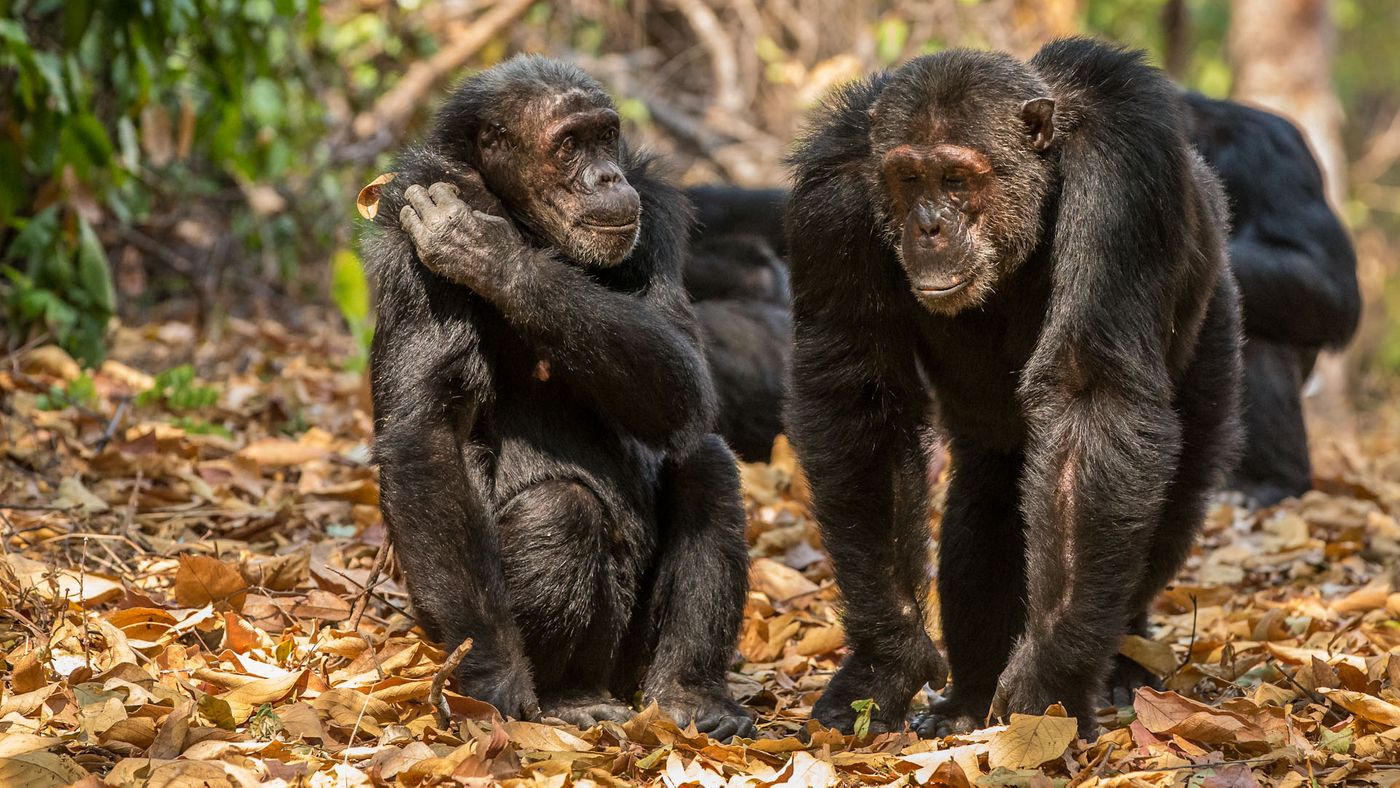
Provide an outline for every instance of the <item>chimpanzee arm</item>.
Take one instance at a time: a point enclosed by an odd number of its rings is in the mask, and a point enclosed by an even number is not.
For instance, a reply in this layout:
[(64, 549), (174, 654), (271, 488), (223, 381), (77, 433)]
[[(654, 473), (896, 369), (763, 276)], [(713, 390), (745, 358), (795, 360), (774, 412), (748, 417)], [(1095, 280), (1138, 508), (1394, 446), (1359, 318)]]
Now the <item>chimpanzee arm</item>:
[(711, 429), (717, 406), (694, 320), (680, 281), (680, 251), (685, 231), (685, 205), (677, 193), (653, 184), (639, 184), (644, 231), (631, 258), (623, 263), (638, 273), (640, 289), (636, 294), (611, 290), (579, 267), (558, 259), (556, 251), (528, 246), (508, 220), (474, 211), (439, 183), (427, 190), (411, 186), (405, 195), (417, 210), (405, 209), (405, 224), (426, 266), (468, 286), (494, 304), (511, 324), (523, 331), (550, 366), (551, 372), (589, 395), (599, 407), (639, 439), (658, 448), (685, 450)]
[(473, 297), (459, 288), (445, 285), (412, 260), (412, 247), (404, 234), (392, 230), (365, 244), (365, 255), (379, 279), (377, 330), (371, 354), (375, 418), (375, 454), (379, 464), (384, 518), (410, 588), (420, 620), (451, 649), (469, 637), (475, 644), (457, 672), (463, 692), (494, 704), (504, 714), (520, 718), (538, 712), (528, 664), (509, 606), (493, 513), (485, 491), (488, 487), (481, 466), (472, 462), (471, 425), (488, 400), (491, 387), (471, 315)]
[(879, 705), (870, 730), (902, 730), (910, 698), (926, 682), (942, 687), (948, 669), (924, 629), (922, 614), (927, 585), (928, 508), (925, 453), (921, 433), (929, 417), (929, 396), (916, 371), (915, 343), (907, 333), (916, 306), (893, 253), (872, 226), (865, 208), (872, 203), (854, 163), (869, 158), (868, 108), (880, 85), (873, 79), (853, 86), (835, 96), (831, 112), (845, 122), (832, 123), (802, 145), (794, 158), (796, 184), (787, 218), (794, 301), (795, 343), (787, 426), (812, 489), (813, 505), (843, 593), (844, 627), (853, 650), (812, 712), (821, 723), (849, 730), (856, 717), (850, 703), (873, 696)]
[[(1021, 496), (1027, 525), (1028, 625), (999, 681), (994, 713), (1038, 713), (1060, 701), (1086, 730), (1093, 728), (1094, 702), (1121, 634), (1127, 631), (1131, 593), (1145, 574), (1148, 550), (1180, 452), (1182, 427), (1173, 406), (1172, 369), (1189, 361), (1210, 294), (1223, 271), (1223, 202), (1213, 181), (1186, 146), (1173, 87), (1129, 53), (1104, 53), (1093, 59), (1080, 56), (1081, 41), (1048, 44), (1032, 62), (1049, 80), (1058, 102), (1055, 114), (1079, 121), (1060, 142), (1061, 197), (1054, 239), (1051, 303), (1040, 339), (1022, 374), (1019, 391), (1026, 408), (1028, 441)], [(1111, 102), (1095, 93), (1114, 90)]]
[[(1247, 334), (1308, 347), (1341, 347), (1356, 330), (1361, 308), (1354, 249), (1344, 226), (1326, 201), (1321, 175), (1299, 132), (1283, 118), (1271, 118), (1268, 134), (1237, 139), (1236, 145), (1272, 146), (1267, 154), (1243, 158), (1269, 158), (1269, 165), (1244, 173), (1221, 172), (1230, 191), (1249, 191), (1235, 195), (1237, 226), (1230, 243), (1231, 263), (1240, 286)], [(1227, 162), (1241, 161), (1241, 157), (1229, 157)]]

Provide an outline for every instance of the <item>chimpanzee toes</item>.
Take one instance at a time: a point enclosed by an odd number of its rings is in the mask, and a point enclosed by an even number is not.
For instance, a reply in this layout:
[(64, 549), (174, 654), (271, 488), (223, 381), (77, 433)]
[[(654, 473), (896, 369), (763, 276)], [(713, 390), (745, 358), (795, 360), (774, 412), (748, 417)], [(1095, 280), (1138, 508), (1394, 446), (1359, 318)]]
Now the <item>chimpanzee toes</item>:
[(629, 721), (635, 714), (630, 708), (619, 702), (610, 698), (590, 698), (586, 699), (548, 700), (542, 704), (544, 717), (556, 719), (582, 729), (588, 729), (604, 721), (623, 723)]
[(683, 727), (693, 723), (697, 731), (719, 740), (726, 740), (736, 735), (752, 738), (757, 734), (752, 718), (742, 706), (722, 692), (713, 694), (681, 690), (656, 698), (662, 709), (677, 725)]
[(908, 723), (920, 738), (941, 738), (953, 735), (969, 733), (979, 727), (980, 722), (955, 695), (949, 693), (933, 702), (927, 710), (914, 715)]
[(1145, 686), (1160, 690), (1163, 686), (1161, 680), (1151, 672), (1136, 662), (1119, 653), (1114, 659), (1114, 666), (1107, 683), (1108, 704), (1116, 707), (1123, 708), (1132, 706), (1138, 688)]

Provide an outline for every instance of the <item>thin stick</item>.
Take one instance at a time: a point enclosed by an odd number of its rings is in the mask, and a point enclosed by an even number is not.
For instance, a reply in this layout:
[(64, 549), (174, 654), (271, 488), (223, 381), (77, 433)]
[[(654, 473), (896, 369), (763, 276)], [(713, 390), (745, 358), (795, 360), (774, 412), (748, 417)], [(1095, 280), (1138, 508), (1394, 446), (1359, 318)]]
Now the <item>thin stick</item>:
[(1197, 596), (1194, 593), (1189, 595), (1192, 605), (1193, 618), (1190, 637), (1185, 655), (1179, 665), (1167, 676), (1162, 678), (1170, 678), (1176, 675), (1188, 665), (1192, 660), (1197, 634), (1198, 606)]
[(429, 694), (429, 701), (434, 709), (441, 728), (447, 730), (450, 725), (450, 711), (443, 697), (443, 689), (448, 677), (453, 674), (473, 645), (472, 639), (468, 638), (463, 641), (449, 656), (435, 676)]
[(390, 541), (386, 538), (381, 545), (377, 553), (374, 564), (361, 592), (358, 596), (352, 608), (352, 613), (349, 625), (349, 631), (357, 632), (373, 589), (377, 586), (388, 559), (391, 548)]
[(112, 438), (116, 428), (120, 422), (130, 402), (130, 397), (122, 397), (118, 402), (117, 406), (110, 420), (106, 426), (102, 435), (94, 446), (94, 450), (99, 453), (103, 451)]

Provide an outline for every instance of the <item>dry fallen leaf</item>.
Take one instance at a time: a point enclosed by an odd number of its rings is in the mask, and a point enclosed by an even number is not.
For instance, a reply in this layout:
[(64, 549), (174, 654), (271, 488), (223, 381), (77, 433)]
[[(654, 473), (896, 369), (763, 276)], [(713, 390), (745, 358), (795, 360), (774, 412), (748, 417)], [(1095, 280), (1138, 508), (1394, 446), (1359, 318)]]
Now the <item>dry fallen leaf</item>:
[(993, 768), (1017, 769), (1037, 766), (1053, 758), (1058, 758), (1075, 739), (1078, 723), (1074, 718), (1058, 716), (1045, 716), (1012, 714), (1009, 726), (995, 735), (991, 741), (988, 754), (989, 765)]
[(226, 606), (236, 611), (241, 610), (248, 591), (247, 583), (235, 567), (212, 557), (186, 554), (179, 557), (179, 568), (176, 574), (174, 590), (177, 601), (185, 607), (201, 607), (205, 605)]
[(365, 220), (373, 220), (377, 215), (379, 208), (379, 192), (381, 187), (395, 179), (395, 173), (385, 173), (378, 176), (363, 188), (357, 195), (356, 204), (359, 213)]

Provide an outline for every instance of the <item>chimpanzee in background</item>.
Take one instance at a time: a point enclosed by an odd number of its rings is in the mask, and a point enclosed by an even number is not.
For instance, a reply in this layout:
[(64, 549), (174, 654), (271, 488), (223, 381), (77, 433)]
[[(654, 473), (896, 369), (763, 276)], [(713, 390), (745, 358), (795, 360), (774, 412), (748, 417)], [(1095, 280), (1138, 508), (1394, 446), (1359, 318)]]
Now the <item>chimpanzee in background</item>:
[(792, 347), (788, 273), (773, 244), (782, 231), (781, 208), (786, 196), (782, 190), (751, 190), (717, 185), (688, 188), (686, 193), (696, 207), (698, 216), (684, 270), (685, 286), (698, 319), (720, 403), (717, 430), (741, 458), (750, 462), (769, 461), (774, 440), (781, 431), (781, 406)]
[[(812, 488), (814, 507), (844, 600), (849, 655), (813, 710), (821, 723), (850, 730), (860, 698), (878, 702), (870, 730), (901, 729), (911, 696), (927, 682), (942, 687), (948, 669), (924, 628), (928, 501), (925, 453), (934, 395), (954, 463), (940, 540), (938, 584), (953, 687), (915, 726), (924, 735), (975, 725), (988, 713), (1039, 712), (1058, 701), (1090, 731), (1124, 633), (1142, 631), (1150, 601), (1178, 570), (1204, 517), (1207, 497), (1231, 463), (1237, 438), (1240, 333), (1236, 287), (1225, 263), (1225, 203), (1214, 175), (1189, 146), (1185, 105), (1177, 89), (1137, 54), (1083, 39), (1051, 42), (1026, 64), (1003, 54), (950, 49), (842, 88), (817, 113), (791, 159), (795, 184), (787, 215), (796, 343), (787, 427)], [(1121, 670), (1111, 684), (1124, 689), (1144, 680), (1141, 671)]]
[(691, 211), (683, 198), (618, 138), (619, 117), (601, 85), (573, 66), (541, 58), (519, 57), (467, 79), (437, 114), (427, 143), (404, 150), (381, 197), (380, 229), (363, 250), (377, 284), (378, 326), (370, 358), (383, 512), (421, 624), (450, 648), (471, 637), (475, 643), (456, 675), (462, 690), (515, 717), (543, 715), (582, 725), (630, 716), (625, 702), (638, 689), (676, 719), (720, 737), (754, 732), (750, 718), (727, 693), (726, 678), (746, 595), (747, 563), (743, 512), (734, 457), (712, 430), (716, 399), (680, 276)]
[(1242, 295), (1245, 333), (1245, 450), (1230, 485), (1260, 505), (1271, 505), (1287, 497), (1300, 495), (1311, 488), (1312, 476), (1300, 393), (1320, 349), (1344, 347), (1356, 330), (1361, 308), (1354, 251), (1346, 230), (1326, 201), (1321, 172), (1299, 130), (1282, 117), (1243, 105), (1187, 93), (1196, 147), (1218, 174), (1229, 198), (1232, 227), (1228, 253)]

